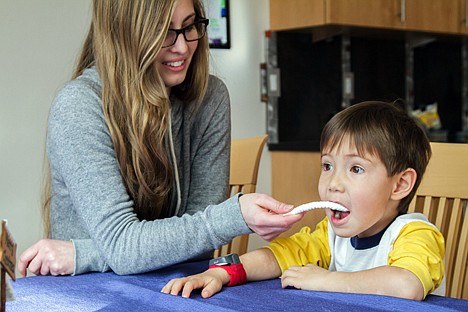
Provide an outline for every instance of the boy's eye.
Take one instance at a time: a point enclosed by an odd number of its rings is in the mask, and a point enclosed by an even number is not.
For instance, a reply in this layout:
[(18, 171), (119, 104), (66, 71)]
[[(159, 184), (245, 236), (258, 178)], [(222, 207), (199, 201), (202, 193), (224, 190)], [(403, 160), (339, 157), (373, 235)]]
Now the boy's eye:
[(364, 169), (362, 167), (356, 166), (352, 166), (350, 170), (352, 172), (358, 174), (364, 173)]
[(327, 163), (323, 163), (322, 166), (322, 170), (325, 171), (330, 171), (332, 168), (331, 164)]

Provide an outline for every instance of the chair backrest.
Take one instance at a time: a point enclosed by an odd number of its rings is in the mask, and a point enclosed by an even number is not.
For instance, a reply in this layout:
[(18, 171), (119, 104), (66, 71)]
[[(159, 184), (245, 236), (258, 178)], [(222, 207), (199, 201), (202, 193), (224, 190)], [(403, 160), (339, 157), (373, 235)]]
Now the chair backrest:
[(468, 276), (467, 271), (468, 259), (468, 214), (467, 210), (468, 196), (468, 144), (436, 143), (431, 143), (433, 153), (425, 174), (415, 197), (409, 207), (409, 212), (420, 212), (425, 214), (431, 222), (437, 226), (444, 236), (446, 248), (445, 261), (446, 296), (458, 298), (468, 299)]
[[(245, 193), (243, 194), (256, 192), (256, 188), (259, 165), (264, 146), (269, 136), (265, 135), (263, 136), (233, 140), (231, 144), (230, 169), (230, 196), (240, 192)], [(247, 252), (249, 235), (243, 235), (233, 239), (230, 243), (214, 251), (214, 257), (217, 257), (231, 253), (243, 254)]]

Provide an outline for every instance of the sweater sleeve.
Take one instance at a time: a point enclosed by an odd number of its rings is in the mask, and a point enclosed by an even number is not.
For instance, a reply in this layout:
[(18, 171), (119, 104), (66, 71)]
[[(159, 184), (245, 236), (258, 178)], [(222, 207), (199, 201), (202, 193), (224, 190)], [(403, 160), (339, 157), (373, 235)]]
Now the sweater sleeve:
[(105, 272), (110, 270), (110, 268), (105, 261), (103, 257), (99, 254), (98, 250), (91, 239), (70, 239), (73, 243), (75, 251), (75, 266), (74, 271), (72, 275), (83, 274), (83, 273), (96, 271), (101, 272)]
[[(210, 251), (230, 241), (233, 237), (251, 232), (242, 217), (237, 195), (218, 205), (212, 205), (192, 215), (186, 214), (182, 216), (153, 221), (139, 220), (134, 212), (133, 204), (124, 186), (108, 129), (104, 120), (98, 98), (91, 96), (88, 91), (70, 85), (60, 93), (50, 113), (47, 149), (51, 167), (52, 183), (58, 184), (57, 179), (65, 186), (73, 209), (54, 212), (58, 214), (70, 213), (70, 216), (62, 216), (65, 223), (54, 226), (70, 227), (74, 225), (82, 227), (89, 237), (80, 237), (74, 240), (76, 251), (75, 274), (111, 269), (118, 274), (132, 274), (146, 272), (184, 261)], [(75, 239), (73, 233), (61, 239)], [(63, 194), (54, 194), (59, 201)], [(59, 210), (63, 208), (58, 205), (54, 209)]]

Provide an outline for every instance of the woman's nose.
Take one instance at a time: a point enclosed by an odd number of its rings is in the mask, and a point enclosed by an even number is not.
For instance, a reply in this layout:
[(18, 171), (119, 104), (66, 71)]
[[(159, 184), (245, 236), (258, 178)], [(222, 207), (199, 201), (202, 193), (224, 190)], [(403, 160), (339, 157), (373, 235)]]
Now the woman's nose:
[(176, 41), (172, 47), (171, 46), (171, 50), (176, 51), (180, 53), (185, 53), (183, 52), (187, 51), (188, 47), (187, 43), (183, 34), (179, 34), (176, 39)]

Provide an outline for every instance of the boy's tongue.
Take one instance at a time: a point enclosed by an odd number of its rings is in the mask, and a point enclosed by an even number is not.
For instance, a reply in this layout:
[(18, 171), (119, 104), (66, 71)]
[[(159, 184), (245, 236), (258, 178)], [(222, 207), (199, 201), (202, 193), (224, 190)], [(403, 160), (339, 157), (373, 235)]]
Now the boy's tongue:
[(350, 212), (348, 211), (345, 212), (336, 210), (332, 210), (334, 217), (334, 218), (338, 219), (342, 219), (347, 217), (348, 216)]

